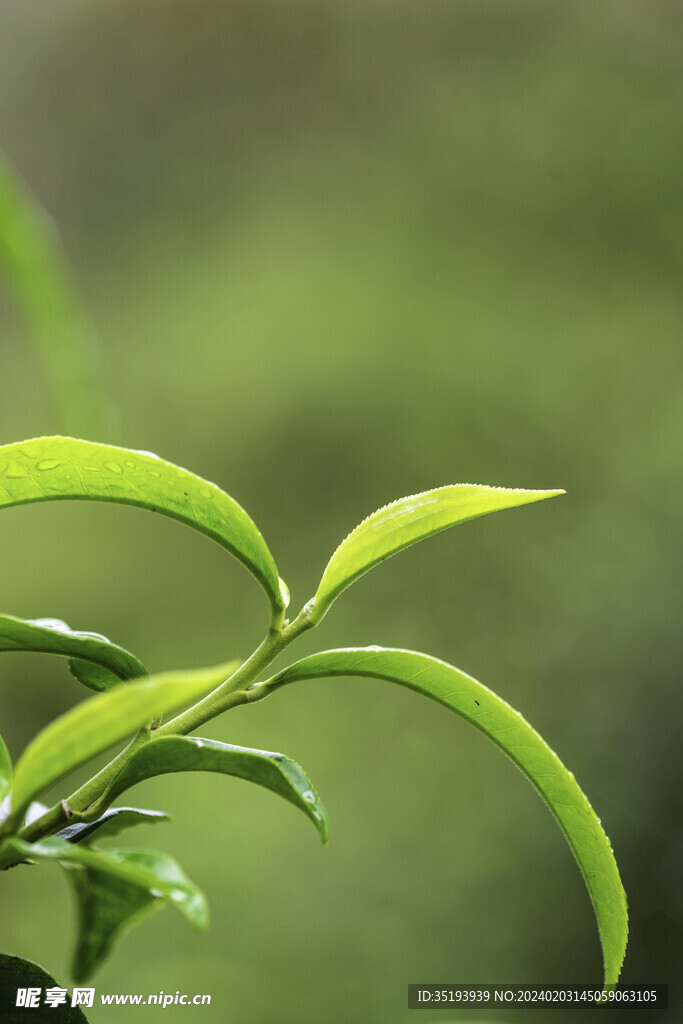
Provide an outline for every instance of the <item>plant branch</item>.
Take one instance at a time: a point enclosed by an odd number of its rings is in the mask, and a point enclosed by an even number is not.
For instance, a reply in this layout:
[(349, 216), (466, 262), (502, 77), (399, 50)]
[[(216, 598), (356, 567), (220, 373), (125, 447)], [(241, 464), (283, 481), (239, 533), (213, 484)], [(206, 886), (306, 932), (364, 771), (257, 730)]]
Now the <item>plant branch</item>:
[(119, 771), (142, 744), (168, 735), (185, 735), (233, 707), (248, 703), (252, 700), (249, 689), (263, 670), (297, 637), (316, 623), (311, 621), (312, 602), (308, 602), (294, 621), (285, 624), (282, 629), (272, 628), (262, 643), (246, 661), (228, 679), (200, 701), (157, 729), (141, 728), (125, 749), (99, 772), (70, 796), (51, 807), (44, 815), (18, 832), (19, 837), (29, 842), (34, 842), (57, 831), (70, 820), (70, 815), (86, 821), (92, 814), (95, 818), (100, 810), (98, 803)]

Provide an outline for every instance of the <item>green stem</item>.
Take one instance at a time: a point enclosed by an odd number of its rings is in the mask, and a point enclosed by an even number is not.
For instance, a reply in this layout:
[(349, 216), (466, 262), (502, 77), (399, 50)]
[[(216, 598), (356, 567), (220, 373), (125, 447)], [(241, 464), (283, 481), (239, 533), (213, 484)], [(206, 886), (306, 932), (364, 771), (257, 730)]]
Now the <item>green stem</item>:
[(20, 831), (18, 836), (28, 842), (34, 841), (58, 830), (69, 822), (74, 817), (81, 821), (85, 816), (83, 812), (109, 783), (138, 747), (148, 740), (150, 732), (148, 727), (142, 727), (127, 746), (113, 760), (81, 787), (65, 800), (53, 806), (41, 817)]
[(259, 647), (236, 671), (229, 679), (196, 704), (155, 731), (154, 738), (170, 735), (186, 735), (230, 708), (249, 701), (248, 686), (254, 682), (259, 674), (301, 633), (313, 625), (308, 618), (306, 607), (296, 620), (288, 625), (280, 632), (272, 630)]
[(272, 628), (260, 646), (228, 679), (196, 704), (159, 728), (151, 730), (147, 726), (140, 730), (126, 748), (98, 773), (65, 800), (53, 806), (42, 817), (18, 832), (19, 837), (32, 843), (57, 831), (66, 824), (72, 815), (82, 820), (97, 810), (96, 804), (106, 791), (115, 776), (139, 746), (146, 742), (154, 742), (157, 738), (170, 735), (185, 735), (232, 707), (247, 703), (252, 699), (248, 689), (263, 670), (295, 639), (303, 632), (315, 624), (309, 619), (313, 603), (309, 602), (293, 622), (287, 624), (281, 629)]

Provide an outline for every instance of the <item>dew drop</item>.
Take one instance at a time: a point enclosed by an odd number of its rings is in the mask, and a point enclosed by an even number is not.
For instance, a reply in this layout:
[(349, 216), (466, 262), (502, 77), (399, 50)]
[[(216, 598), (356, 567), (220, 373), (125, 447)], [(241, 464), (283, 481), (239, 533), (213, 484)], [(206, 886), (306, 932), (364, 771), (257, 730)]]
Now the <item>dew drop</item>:
[(70, 634), (73, 632), (68, 625), (63, 621), (55, 618), (46, 617), (30, 620), (36, 625), (43, 628), (46, 628), (65, 633)]
[(137, 454), (161, 461), (160, 456), (155, 453), (148, 450), (134, 450)]
[(196, 747), (200, 749), (203, 748), (204, 744), (202, 740), (196, 740), (195, 743)]
[(88, 631), (70, 631), (75, 635), (79, 637), (86, 638), (94, 639), (99, 641), (103, 641), (108, 644), (109, 642), (108, 638), (102, 634), (94, 632)]
[(163, 895), (161, 891), (156, 888), (150, 888), (149, 892), (153, 897), (158, 898), (163, 898)]
[(136, 463), (130, 460), (126, 460), (125, 463), (126, 466), (131, 468), (135, 468)]
[(118, 463), (111, 461), (104, 463), (106, 469), (116, 474), (121, 475), (123, 471), (122, 467)]
[(40, 471), (46, 471), (53, 470), (64, 464), (61, 460), (47, 459), (37, 461), (36, 465), (36, 469)]

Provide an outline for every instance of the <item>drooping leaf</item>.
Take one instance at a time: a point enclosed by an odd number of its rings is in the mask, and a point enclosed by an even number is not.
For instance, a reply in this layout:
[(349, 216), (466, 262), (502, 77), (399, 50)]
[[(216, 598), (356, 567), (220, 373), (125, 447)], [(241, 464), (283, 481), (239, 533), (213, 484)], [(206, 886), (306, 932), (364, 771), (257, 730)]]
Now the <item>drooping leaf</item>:
[(393, 649), (360, 648), (329, 651), (306, 658), (285, 669), (255, 691), (254, 697), (262, 687), (264, 694), (296, 680), (328, 676), (362, 676), (385, 679), (419, 692), (456, 712), (495, 742), (525, 774), (546, 802), (559, 824), (576, 858), (593, 902), (603, 953), (606, 986), (616, 984), (621, 970), (628, 937), (628, 919), (626, 898), (610, 843), (588, 800), (574, 778), (547, 744), (524, 718), (503, 700), (479, 682), (445, 662), (419, 653)]
[(173, 821), (171, 817), (162, 812), (137, 808), (125, 807), (120, 807), (107, 810), (93, 822), (75, 822), (68, 825), (57, 833), (57, 837), (73, 843), (85, 842), (89, 846), (95, 841), (99, 842), (103, 839), (115, 837), (125, 830), (140, 824), (154, 824)]
[(116, 939), (165, 905), (163, 900), (153, 895), (148, 888), (142, 887), (117, 876), (88, 868), (67, 871), (76, 896), (78, 919), (78, 930), (71, 974), (78, 983), (87, 980), (109, 955)]
[[(56, 1024), (89, 1024), (79, 1005), (72, 1007), (69, 998), (64, 1005), (46, 1006), (43, 1001), (43, 995), (46, 990), (67, 987), (60, 984), (41, 967), (30, 961), (16, 956), (0, 953), (0, 1019), (5, 1024), (17, 1024), (21, 1021), (39, 1021), (40, 1015)], [(19, 989), (25, 991), (31, 989), (39, 991), (39, 1007), (17, 1007), (16, 1003)]]
[(562, 490), (533, 490), (511, 489), (476, 485), (460, 484), (443, 487), (402, 498), (376, 511), (357, 526), (336, 549), (323, 574), (309, 617), (311, 622), (319, 622), (339, 594), (363, 574), (392, 555), (417, 542), (455, 525), (492, 512), (541, 500), (564, 493)]
[(56, 227), (15, 171), (0, 156), (0, 276), (8, 283), (37, 347), (59, 419), (60, 429), (70, 433), (101, 436), (106, 429), (109, 410), (99, 370), (97, 341), (72, 280), (70, 270), (61, 247)]
[[(117, 879), (129, 886), (141, 888), (151, 899), (159, 899), (174, 906), (199, 930), (206, 930), (209, 920), (208, 906), (204, 894), (187, 876), (178, 863), (168, 855), (152, 850), (119, 847), (103, 850), (93, 850), (83, 845), (75, 845), (54, 836), (32, 844), (16, 838), (7, 839), (4, 844), (23, 858), (36, 861), (58, 861), (64, 866), (74, 867)], [(100, 936), (93, 936), (93, 961), (98, 962), (106, 952), (111, 940), (130, 915), (125, 915), (124, 919), (109, 919), (110, 932)], [(136, 900), (131, 893), (127, 902), (132, 914), (137, 915), (147, 909), (149, 900)], [(93, 965), (84, 951), (83, 962), (78, 964), (80, 969), (91, 970)], [(94, 915), (89, 919), (92, 925), (106, 926), (107, 922)], [(106, 884), (99, 880), (99, 888)]]
[(72, 844), (53, 836), (34, 843), (28, 843), (15, 837), (6, 840), (7, 845), (17, 853), (32, 860), (52, 860), (80, 866), (110, 874), (147, 889), (151, 894), (172, 904), (198, 929), (205, 930), (208, 926), (208, 908), (205, 897), (199, 888), (189, 880), (182, 869), (174, 859), (167, 855), (153, 850), (120, 847), (103, 850), (92, 850), (85, 846)]
[(97, 692), (101, 692), (121, 681), (120, 677), (113, 676), (108, 670), (97, 664), (78, 659), (69, 659), (68, 665), (71, 675), (85, 686)]
[(72, 630), (66, 623), (58, 619), (46, 618), (27, 620), (7, 615), (0, 615), (0, 652), (38, 652), (62, 655), (71, 659), (69, 665), (76, 678), (92, 689), (102, 691), (122, 680), (146, 676), (147, 672), (144, 666), (134, 655), (97, 633)]
[(10, 790), (12, 776), (12, 768), (11, 759), (9, 753), (2, 737), (0, 735), (0, 805)]
[(231, 553), (256, 577), (268, 596), (274, 614), (282, 612), (286, 606), (285, 594), (272, 556), (261, 534), (249, 516), (235, 500), (215, 485), (182, 468), (160, 459), (155, 454), (62, 437), (42, 437), (0, 447), (0, 508), (45, 501), (82, 499), (132, 505), (175, 519), (209, 537)]
[(16, 764), (12, 794), (12, 814), (17, 817), (30, 800), (67, 773), (121, 740), (160, 714), (172, 711), (209, 691), (231, 675), (240, 662), (231, 662), (225, 665), (197, 671), (162, 673), (120, 685), (80, 703), (50, 724), (31, 741)]
[(298, 764), (281, 754), (230, 745), (211, 740), (182, 736), (169, 736), (160, 738), (138, 749), (115, 777), (99, 805), (106, 806), (126, 790), (144, 780), (161, 774), (189, 771), (205, 771), (221, 773), (242, 778), (272, 790), (300, 808), (316, 825), (323, 843), (329, 839), (329, 818), (309, 778)]

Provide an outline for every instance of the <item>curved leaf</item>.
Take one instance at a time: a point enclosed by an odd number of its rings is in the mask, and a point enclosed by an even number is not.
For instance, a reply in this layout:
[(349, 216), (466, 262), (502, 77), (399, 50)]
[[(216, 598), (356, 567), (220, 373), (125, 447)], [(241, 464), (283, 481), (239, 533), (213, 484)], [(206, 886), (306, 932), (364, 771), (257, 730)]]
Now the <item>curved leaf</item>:
[(500, 488), (480, 485), (459, 484), (444, 487), (401, 498), (375, 512), (360, 523), (337, 548), (325, 569), (309, 615), (310, 622), (319, 622), (339, 594), (363, 574), (392, 555), (417, 542), (455, 525), (492, 512), (545, 499), (565, 492), (561, 490), (544, 491)]
[(156, 911), (164, 907), (164, 901), (153, 895), (149, 890), (112, 874), (86, 868), (67, 872), (76, 897), (78, 921), (78, 932), (71, 973), (77, 983), (87, 980), (109, 955), (116, 939)]
[(608, 838), (586, 797), (571, 774), (548, 745), (517, 711), (479, 682), (445, 662), (419, 653), (394, 649), (360, 648), (329, 651), (300, 660), (254, 690), (254, 699), (263, 688), (263, 695), (289, 682), (323, 676), (365, 676), (392, 681), (421, 693), (454, 711), (488, 736), (513, 760), (540, 793), (557, 820), (576, 858), (592, 899), (598, 925), (603, 954), (606, 985), (616, 985), (624, 958), (628, 934), (627, 904), (617, 865)]
[(72, 843), (78, 843), (85, 842), (87, 846), (92, 844), (94, 840), (98, 842), (106, 838), (112, 838), (129, 828), (141, 824), (154, 824), (173, 821), (171, 817), (159, 811), (127, 807), (122, 807), (108, 810), (94, 821), (88, 822), (77, 821), (65, 827), (57, 833), (57, 837)]
[(54, 978), (38, 965), (22, 958), (0, 953), (0, 977), (3, 981), (0, 985), (0, 1019), (8, 1024), (15, 1024), (26, 1013), (28, 1021), (33, 1017), (36, 1021), (42, 1015), (56, 1024), (87, 1024), (87, 1020), (79, 1006), (62, 1005), (46, 1008), (42, 1004), (37, 1014), (33, 1008), (22, 1009), (16, 1007), (17, 989), (36, 989), (41, 992), (46, 989), (60, 987)]
[(329, 818), (309, 778), (300, 766), (284, 755), (221, 743), (217, 741), (183, 736), (169, 736), (159, 738), (137, 750), (121, 769), (102, 798), (100, 806), (107, 806), (125, 790), (148, 778), (167, 773), (190, 771), (205, 771), (221, 773), (242, 778), (274, 791), (300, 808), (316, 825), (323, 843), (329, 839)]
[(286, 603), (275, 563), (261, 534), (249, 516), (235, 500), (215, 485), (182, 468), (161, 459), (154, 454), (63, 437), (43, 437), (0, 447), (0, 508), (37, 502), (80, 499), (131, 505), (167, 516), (185, 524), (211, 538), (231, 553), (256, 577), (268, 596), (274, 613), (282, 613)]
[(11, 759), (9, 753), (2, 737), (0, 735), (0, 805), (11, 788), (12, 772), (12, 768)]
[(198, 929), (205, 930), (208, 926), (208, 908), (205, 896), (197, 886), (190, 881), (176, 861), (168, 855), (152, 850), (132, 848), (114, 848), (103, 850), (91, 850), (86, 846), (74, 845), (56, 837), (51, 837), (34, 844), (16, 838), (6, 839), (6, 845), (24, 858), (35, 860), (51, 860), (82, 867), (109, 874), (147, 890), (150, 895), (172, 904)]
[(160, 714), (172, 711), (214, 688), (230, 675), (240, 662), (232, 662), (225, 665), (197, 671), (163, 673), (115, 687), (82, 702), (54, 721), (35, 737), (23, 752), (16, 765), (12, 793), (12, 817), (17, 818), (30, 800), (64, 775), (127, 736)]
[(119, 681), (148, 675), (143, 664), (131, 653), (97, 633), (72, 630), (66, 623), (58, 619), (46, 618), (27, 620), (7, 615), (0, 615), (0, 652), (38, 652), (69, 656), (72, 673), (84, 684), (98, 691), (106, 689)]

